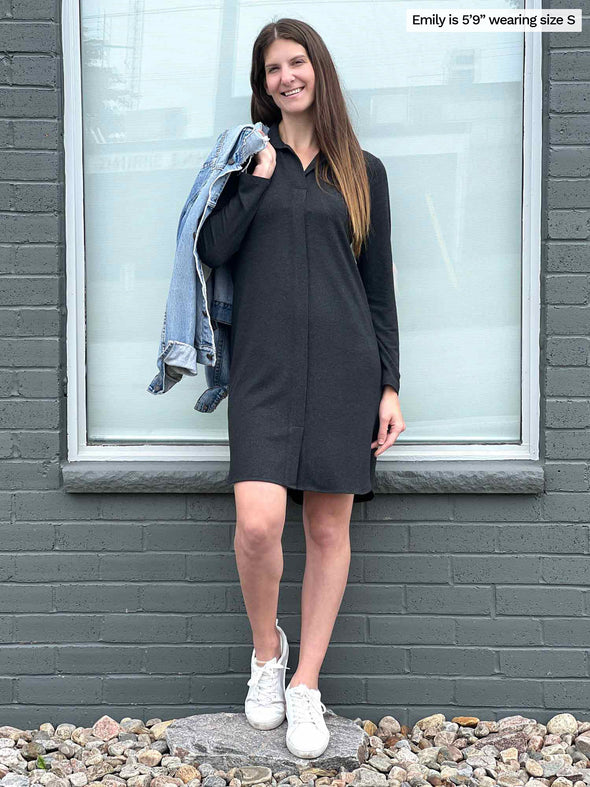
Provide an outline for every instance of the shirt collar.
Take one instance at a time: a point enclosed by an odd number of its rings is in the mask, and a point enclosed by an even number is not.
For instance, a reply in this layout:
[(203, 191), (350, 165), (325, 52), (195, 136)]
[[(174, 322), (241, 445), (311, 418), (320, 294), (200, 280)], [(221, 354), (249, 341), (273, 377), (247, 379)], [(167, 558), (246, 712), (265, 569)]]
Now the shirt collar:
[(276, 121), (270, 125), (268, 135), (272, 145), (275, 149), (280, 148), (287, 148), (287, 146), (282, 140), (279, 133), (278, 126), (278, 121)]
[[(290, 147), (281, 139), (278, 128), (279, 121), (274, 121), (269, 127), (269, 131), (268, 135), (272, 146), (276, 149), (290, 149)], [(321, 150), (319, 154), (319, 159), (322, 160), (326, 157)]]

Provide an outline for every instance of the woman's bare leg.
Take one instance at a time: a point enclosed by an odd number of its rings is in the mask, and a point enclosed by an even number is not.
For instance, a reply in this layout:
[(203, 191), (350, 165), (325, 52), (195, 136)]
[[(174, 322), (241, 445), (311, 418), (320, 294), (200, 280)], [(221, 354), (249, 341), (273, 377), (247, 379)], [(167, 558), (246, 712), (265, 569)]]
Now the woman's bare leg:
[(302, 591), (300, 652), (298, 667), (289, 684), (292, 688), (301, 683), (317, 690), (320, 669), (325, 657), (347, 583), (351, 558), (349, 527), (354, 499), (354, 494), (333, 494), (304, 491), (303, 518), (306, 541), (306, 560)]
[(244, 481), (233, 484), (236, 507), (236, 529), (234, 540), (237, 566), (246, 609), (251, 627), (256, 658), (260, 662), (280, 656), (280, 640), (276, 625), (280, 581), (283, 571), (283, 557), (281, 540), (286, 516), (286, 487), (274, 483), (261, 481)]

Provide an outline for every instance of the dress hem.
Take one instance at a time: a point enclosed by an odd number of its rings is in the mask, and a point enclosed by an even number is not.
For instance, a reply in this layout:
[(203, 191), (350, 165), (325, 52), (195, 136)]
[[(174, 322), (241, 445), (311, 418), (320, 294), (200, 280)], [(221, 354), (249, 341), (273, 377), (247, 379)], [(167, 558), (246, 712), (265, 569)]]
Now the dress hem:
[(311, 491), (329, 494), (352, 494), (355, 498), (354, 502), (362, 502), (374, 499), (374, 493), (372, 488), (364, 492), (339, 491), (320, 489), (315, 489), (307, 487), (303, 488), (290, 486), (283, 482), (276, 481), (275, 479), (245, 477), (247, 478), (227, 479), (229, 483), (233, 484), (242, 481), (263, 481), (277, 484), (286, 487), (288, 496), (301, 506), (303, 502), (303, 491)]

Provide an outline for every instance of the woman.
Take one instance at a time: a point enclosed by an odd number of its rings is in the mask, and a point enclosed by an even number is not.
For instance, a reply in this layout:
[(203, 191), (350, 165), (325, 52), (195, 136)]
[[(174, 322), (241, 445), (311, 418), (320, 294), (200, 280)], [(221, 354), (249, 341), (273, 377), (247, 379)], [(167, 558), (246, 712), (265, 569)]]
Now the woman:
[[(391, 221), (386, 171), (380, 159), (361, 149), (350, 123), (334, 65), (322, 38), (308, 24), (289, 18), (265, 25), (253, 45), (251, 119), (269, 126), (269, 142), (242, 172), (233, 173), (199, 235), (197, 251), (207, 266), (231, 265), (234, 288), (228, 422), (231, 460), (228, 480), (234, 484), (237, 518), (234, 545), (241, 585), (254, 643), (245, 709), (249, 723), (259, 729), (272, 729), (288, 719), (286, 744), (294, 755), (309, 758), (321, 755), (330, 741), (317, 682), (347, 582), (350, 560), (349, 528), (353, 502), (372, 499), (376, 458), (389, 448), (405, 428), (399, 404), (398, 332), (390, 238)], [(285, 691), (288, 641), (276, 618), (283, 561), (281, 542), (287, 495), (302, 505), (307, 554), (303, 584), (299, 665)]]

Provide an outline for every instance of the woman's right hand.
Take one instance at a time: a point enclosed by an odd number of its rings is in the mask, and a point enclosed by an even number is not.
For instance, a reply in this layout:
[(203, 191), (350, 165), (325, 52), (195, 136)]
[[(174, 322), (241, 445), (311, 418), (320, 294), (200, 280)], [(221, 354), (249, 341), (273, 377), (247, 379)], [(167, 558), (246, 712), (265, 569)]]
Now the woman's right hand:
[(256, 165), (252, 172), (253, 175), (270, 179), (274, 171), (276, 164), (276, 151), (269, 141), (264, 148), (255, 155), (255, 161)]

